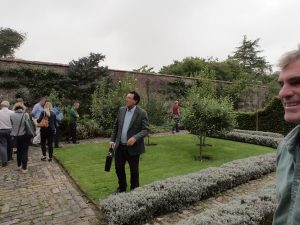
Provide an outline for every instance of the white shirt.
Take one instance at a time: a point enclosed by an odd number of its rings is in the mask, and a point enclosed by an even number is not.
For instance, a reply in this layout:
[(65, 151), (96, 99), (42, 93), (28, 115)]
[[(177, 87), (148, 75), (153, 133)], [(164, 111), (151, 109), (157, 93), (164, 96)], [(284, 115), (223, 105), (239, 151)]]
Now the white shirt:
[(10, 119), (10, 115), (14, 113), (14, 112), (10, 110), (6, 107), (3, 107), (0, 111), (0, 129), (12, 129), (12, 127)]

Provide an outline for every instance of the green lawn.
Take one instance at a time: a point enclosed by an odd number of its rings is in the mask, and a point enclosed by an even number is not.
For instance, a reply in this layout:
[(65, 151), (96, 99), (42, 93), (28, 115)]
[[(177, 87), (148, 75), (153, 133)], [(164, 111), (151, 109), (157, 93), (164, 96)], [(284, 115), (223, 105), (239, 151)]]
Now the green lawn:
[[(199, 153), (197, 144), (198, 140), (195, 136), (189, 135), (182, 135), (178, 136), (155, 137), (151, 138), (151, 142), (158, 145), (146, 147), (146, 153), (141, 156), (140, 165), (140, 184), (144, 185), (158, 180), (162, 180), (171, 177), (190, 173), (212, 166), (219, 166), (229, 161), (256, 155), (267, 153), (274, 151), (273, 149), (266, 147), (224, 140), (211, 138), (207, 138), (206, 143), (213, 145), (210, 147), (205, 147), (203, 152), (205, 156), (210, 156), (212, 160), (200, 162), (193, 159)], [(117, 188), (117, 178), (114, 171), (114, 163), (113, 163), (111, 172), (104, 172), (104, 166), (108, 143), (92, 144), (81, 145), (55, 150), (55, 156), (60, 161), (70, 174), (87, 194), (92, 199), (97, 202), (112, 193)], [(127, 166), (127, 179), (129, 182), (129, 171)]]

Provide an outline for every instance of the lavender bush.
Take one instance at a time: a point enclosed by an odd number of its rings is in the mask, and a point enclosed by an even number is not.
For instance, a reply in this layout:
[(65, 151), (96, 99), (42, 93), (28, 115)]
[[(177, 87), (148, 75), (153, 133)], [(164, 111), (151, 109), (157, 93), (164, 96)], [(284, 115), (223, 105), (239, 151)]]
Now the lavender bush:
[(248, 132), (239, 130), (234, 130), (234, 131), (226, 133), (221, 133), (212, 135), (212, 137), (215, 137), (229, 140), (243, 142), (247, 143), (260, 145), (269, 147), (276, 148), (283, 138), (283, 136), (282, 135), (273, 133), (272, 135), (268, 132), (262, 132), (252, 131)]
[(188, 175), (171, 178), (161, 181), (155, 182), (137, 189), (129, 193), (124, 193), (117, 195), (110, 196), (101, 202), (100, 207), (106, 224), (111, 225), (140, 224), (158, 215), (182, 209), (201, 200), (215, 195), (223, 191), (233, 188), (250, 180), (259, 178), (265, 174), (275, 171), (275, 153), (270, 153), (260, 156), (250, 157), (246, 159), (236, 160), (216, 168), (209, 168)]
[(191, 217), (186, 220), (178, 222), (176, 225), (272, 225), (272, 216), (274, 213), (276, 206), (276, 202), (275, 185), (273, 186), (269, 186), (262, 189), (257, 192), (242, 197), (238, 200), (235, 200), (217, 208), (207, 210), (197, 215)]

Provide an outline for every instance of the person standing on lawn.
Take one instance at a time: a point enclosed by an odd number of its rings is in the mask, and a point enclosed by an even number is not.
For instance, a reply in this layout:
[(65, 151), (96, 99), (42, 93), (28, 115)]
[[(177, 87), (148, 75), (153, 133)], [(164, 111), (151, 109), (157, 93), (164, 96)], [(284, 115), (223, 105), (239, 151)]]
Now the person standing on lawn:
[(115, 168), (118, 179), (119, 185), (115, 193), (126, 192), (127, 186), (125, 167), (126, 161), (128, 161), (130, 169), (131, 178), (130, 179), (130, 191), (138, 187), (139, 187), (139, 162), (140, 154), (145, 153), (144, 137), (148, 135), (149, 131), (149, 125), (147, 113), (141, 108), (137, 106), (140, 100), (140, 97), (138, 93), (134, 91), (128, 93), (125, 100), (126, 106), (120, 108), (116, 119), (113, 127), (112, 134), (110, 140), (110, 147), (114, 149), (115, 153)]
[(179, 102), (180, 101), (176, 100), (173, 105), (172, 110), (172, 119), (174, 120), (174, 124), (172, 128), (172, 133), (179, 132), (179, 125), (180, 111)]
[(278, 201), (278, 205), (273, 218), (273, 225), (300, 225), (300, 125), (299, 127), (300, 121), (300, 43), (297, 50), (291, 51), (282, 56), (279, 62), (280, 72), (278, 80), (280, 87), (279, 96), (283, 105), (285, 113), (284, 116), (285, 121), (297, 124), (297, 125), (284, 139), (279, 145), (277, 155), (276, 183), (277, 187), (276, 186)]

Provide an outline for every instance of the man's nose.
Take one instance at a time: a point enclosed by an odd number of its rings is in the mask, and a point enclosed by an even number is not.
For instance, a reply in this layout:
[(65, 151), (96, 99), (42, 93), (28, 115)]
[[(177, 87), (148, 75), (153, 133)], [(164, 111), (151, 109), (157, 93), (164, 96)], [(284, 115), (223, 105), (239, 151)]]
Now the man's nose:
[(281, 98), (285, 98), (289, 97), (293, 95), (293, 90), (289, 85), (285, 84), (284, 84), (279, 92), (279, 97)]

